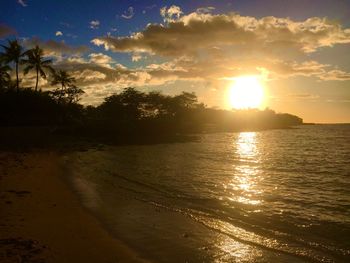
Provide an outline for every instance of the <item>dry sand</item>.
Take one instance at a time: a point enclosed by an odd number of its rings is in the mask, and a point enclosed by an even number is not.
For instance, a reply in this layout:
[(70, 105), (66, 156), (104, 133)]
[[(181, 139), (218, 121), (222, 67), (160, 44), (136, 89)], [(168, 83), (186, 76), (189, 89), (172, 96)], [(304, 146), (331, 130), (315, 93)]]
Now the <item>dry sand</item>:
[(43, 152), (39, 153), (0, 153), (0, 262), (115, 262), (145, 262), (133, 251), (125, 245), (111, 236), (92, 215), (81, 206), (77, 198), (65, 184), (60, 174), (58, 154), (51, 152)]

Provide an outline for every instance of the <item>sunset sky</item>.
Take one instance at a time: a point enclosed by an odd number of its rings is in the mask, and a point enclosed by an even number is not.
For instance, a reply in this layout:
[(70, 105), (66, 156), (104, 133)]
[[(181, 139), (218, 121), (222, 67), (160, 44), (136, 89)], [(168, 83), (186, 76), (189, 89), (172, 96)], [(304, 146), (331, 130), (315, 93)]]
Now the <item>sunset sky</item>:
[[(229, 91), (238, 76), (257, 76), (264, 89), (264, 103), (260, 106), (298, 115), (308, 122), (350, 122), (350, 0), (291, 0), (199, 1), (126, 1), (121, 0), (79, 1), (66, 0), (54, 1), (26, 0), (2, 0), (0, 11), (0, 43), (5, 44), (7, 39), (18, 38), (27, 49), (39, 43), (48, 56), (54, 57), (56, 67), (68, 70), (78, 80), (78, 84), (86, 93), (82, 103), (87, 104), (97, 104), (107, 96), (129, 86), (136, 87), (144, 91), (159, 90), (166, 94), (176, 94), (182, 91), (194, 91), (205, 105), (228, 109), (232, 106), (228, 98)], [(26, 76), (21, 85), (31, 85), (31, 79)], [(43, 79), (40, 85), (49, 86)]]

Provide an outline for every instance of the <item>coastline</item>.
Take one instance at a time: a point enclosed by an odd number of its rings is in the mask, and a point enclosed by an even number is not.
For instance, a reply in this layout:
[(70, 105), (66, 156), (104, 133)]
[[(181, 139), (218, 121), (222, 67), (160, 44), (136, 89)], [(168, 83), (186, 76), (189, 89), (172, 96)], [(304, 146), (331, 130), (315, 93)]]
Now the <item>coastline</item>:
[(24, 153), (0, 152), (0, 208), (1, 212), (0, 223), (0, 262), (148, 262), (124, 244), (110, 235), (101, 225), (98, 220), (91, 215), (83, 208), (78, 199), (64, 182), (60, 175), (59, 161), (60, 155), (54, 152), (41, 151)]

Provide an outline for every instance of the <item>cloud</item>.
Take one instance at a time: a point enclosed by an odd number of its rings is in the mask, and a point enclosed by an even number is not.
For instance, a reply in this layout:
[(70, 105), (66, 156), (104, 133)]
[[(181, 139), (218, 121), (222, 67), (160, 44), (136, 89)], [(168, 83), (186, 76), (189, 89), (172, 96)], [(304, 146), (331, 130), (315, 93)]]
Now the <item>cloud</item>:
[(84, 69), (86, 70), (79, 71), (75, 71), (74, 70), (73, 75), (79, 83), (79, 81), (81, 81), (83, 82), (98, 81), (106, 79), (106, 74), (102, 73), (98, 71), (94, 71), (89, 69)]
[(350, 80), (350, 72), (346, 72), (341, 70), (332, 68), (332, 66), (328, 64), (322, 64), (316, 61), (305, 61), (301, 63), (297, 63), (296, 61), (271, 61), (270, 63), (266, 63), (263, 67), (268, 71), (272, 78), (291, 77), (296, 76), (315, 77), (320, 80), (329, 81), (329, 80), (342, 81)]
[[(20, 71), (19, 74), (19, 76), (21, 80), (21, 86), (24, 87), (34, 87), (36, 83), (36, 74), (34, 71), (30, 71), (24, 76), (22, 71)], [(45, 85), (49, 85), (49, 79), (39, 78), (38, 83), (40, 87), (45, 87)], [(12, 79), (16, 78), (15, 73), (16, 72), (12, 72), (13, 75), (11, 77)]]
[(196, 13), (204, 14), (207, 13), (211, 13), (214, 9), (215, 11), (215, 7), (209, 6), (207, 7), (201, 7), (196, 9)]
[(311, 100), (317, 99), (321, 97), (318, 95), (306, 93), (300, 93), (298, 94), (288, 94), (287, 97), (298, 99)]
[(17, 34), (16, 30), (4, 24), (0, 24), (0, 38), (3, 38), (8, 36), (11, 35)]
[[(151, 77), (157, 69), (153, 68), (147, 68), (131, 69), (119, 64), (107, 55), (100, 53), (93, 53), (88, 55), (89, 59), (85, 59), (81, 57), (74, 56), (57, 62), (54, 66), (58, 69), (63, 69), (74, 73), (75, 77), (79, 78), (79, 85), (83, 86), (90, 85), (113, 85), (120, 87), (135, 86), (163, 84), (164, 82), (164, 76), (159, 76)], [(160, 82), (159, 79), (163, 79)]]
[(53, 65), (57, 69), (62, 69), (71, 72), (74, 77), (77, 78), (77, 85), (84, 87), (84, 86), (92, 84), (105, 85), (106, 83), (111, 82), (115, 79), (114, 75), (118, 73), (114, 69), (108, 65), (101, 64), (99, 63), (95, 63), (93, 59), (88, 60), (81, 57), (74, 56), (57, 62)]
[(335, 69), (336, 70), (331, 70), (320, 76), (321, 79), (324, 80), (336, 80), (341, 81), (350, 80), (350, 72), (345, 72), (341, 70)]
[[(76, 55), (64, 58), (54, 63), (54, 68), (68, 71), (77, 80), (76, 85), (83, 89), (86, 93), (82, 102), (86, 104), (97, 104), (102, 102), (104, 98), (126, 87), (132, 86), (135, 87), (141, 87), (158, 86), (173, 81), (178, 78), (176, 71), (181, 71), (181, 69), (175, 67), (173, 63), (156, 64), (141, 68), (128, 68), (118, 63), (104, 53), (91, 53), (86, 58)], [(52, 89), (48, 83), (42, 85), (43, 88), (48, 89)]]
[(290, 50), (292, 52), (310, 53), (314, 52), (323, 47), (329, 47), (339, 44), (343, 44), (350, 43), (350, 29), (343, 29), (340, 24), (330, 21), (325, 18), (313, 17), (301, 22), (294, 21), (288, 18), (264, 17), (259, 19), (252, 17), (235, 14), (219, 15), (192, 13), (181, 17), (182, 11), (176, 6), (167, 7), (161, 9), (161, 14), (165, 20), (170, 23), (165, 26), (161, 24), (149, 24), (143, 31), (124, 37), (100, 37), (93, 40), (94, 44), (103, 45), (107, 49), (117, 52), (145, 52), (162, 56), (175, 57), (186, 55), (191, 56), (195, 56), (215, 46), (222, 48), (233, 48), (247, 52), (274, 50), (274, 52)]
[(61, 57), (62, 55), (73, 54), (80, 54), (88, 51), (90, 49), (86, 46), (71, 46), (67, 44), (63, 41), (59, 41), (49, 40), (45, 41), (40, 39), (41, 38), (34, 37), (30, 39), (24, 39), (23, 41), (23, 45), (28, 48), (32, 48), (37, 45), (41, 47), (47, 55), (52, 56)]
[(131, 59), (133, 62), (136, 62), (142, 59), (142, 55), (138, 53), (133, 53)]
[(27, 5), (24, 0), (17, 0), (17, 3), (24, 7), (28, 6)]
[[(79, 56), (72, 56), (61, 60), (55, 63), (54, 68), (68, 70), (77, 80), (77, 85), (82, 88), (87, 93), (83, 103), (89, 104), (90, 103), (96, 104), (101, 102), (103, 98), (116, 92), (121, 89), (129, 86), (138, 87), (152, 87), (172, 83), (177, 80), (198, 83), (213, 83), (209, 85), (216, 85), (229, 76), (236, 76), (248, 74), (258, 75), (266, 72), (272, 77), (310, 76), (314, 76), (321, 79), (322, 76), (330, 76), (340, 72), (330, 69), (330, 65), (324, 65), (312, 60), (299, 63), (295, 61), (268, 60), (256, 61), (252, 59), (248, 59), (237, 61), (233, 61), (229, 59), (220, 60), (216, 61), (194, 60), (184, 57), (174, 59), (166, 62), (149, 64), (143, 67), (129, 68), (120, 64), (108, 55), (101, 53), (90, 53), (86, 58)], [(303, 94), (297, 97), (304, 98), (312, 98)]]
[(88, 24), (90, 24), (90, 28), (93, 29), (98, 29), (100, 25), (100, 21), (98, 20), (93, 20)]
[(276, 60), (265, 63), (262, 67), (268, 70), (270, 74), (272, 74), (276, 77), (280, 77), (303, 76), (313, 76), (321, 78), (321, 76), (325, 74), (328, 71), (326, 70), (330, 65), (325, 64), (321, 64), (316, 61), (305, 61), (301, 63), (294, 61), (289, 61)]
[(63, 33), (60, 31), (56, 31), (55, 35), (58, 36), (63, 36)]
[(173, 5), (168, 8), (165, 6), (160, 9), (160, 14), (163, 18), (164, 22), (168, 23), (169, 22), (173, 22), (179, 19), (183, 12), (182, 12), (180, 7), (175, 5)]
[(134, 9), (131, 5), (127, 10), (127, 11), (124, 12), (121, 16), (122, 18), (127, 19), (131, 19), (134, 15)]
[(339, 24), (324, 18), (313, 17), (302, 21), (295, 21), (288, 18), (265, 17), (259, 18), (244, 16), (235, 13), (215, 15), (206, 12), (214, 9), (202, 10), (184, 16), (179, 6), (162, 7), (161, 14), (167, 24), (148, 24), (144, 30), (122, 37), (99, 37), (92, 40), (93, 44), (115, 52), (132, 53), (132, 61), (137, 61), (143, 56), (158, 58), (160, 57), (173, 65), (173, 69), (160, 67), (152, 69), (148, 67), (146, 71), (153, 78), (168, 78), (190, 80), (212, 80), (229, 79), (235, 76), (250, 74), (262, 74), (271, 79), (299, 76), (314, 77), (323, 80), (348, 80), (349, 73), (339, 70), (331, 65), (323, 64), (309, 58), (309, 54), (317, 52), (323, 48), (350, 43), (350, 29), (344, 28)]
[(102, 53), (91, 53), (90, 55), (89, 53), (90, 62), (107, 66), (109, 66), (109, 64), (114, 63), (114, 60), (109, 56)]
[[(225, 53), (225, 51), (214, 48), (208, 50), (204, 58), (183, 56), (171, 60), (162, 64), (152, 64), (147, 66), (148, 73), (153, 77), (161, 78), (164, 77), (172, 77), (173, 79), (196, 80), (207, 80), (230, 79), (235, 76), (244, 75), (266, 75), (266, 78), (272, 79), (293, 77), (297, 76), (314, 77), (324, 80), (347, 80), (349, 73), (332, 70), (331, 65), (323, 64), (313, 60), (308, 60), (300, 62), (293, 60), (287, 60), (265, 57), (248, 57), (243, 56), (238, 58)], [(132, 54), (132, 61), (138, 61), (142, 55), (136, 52)]]

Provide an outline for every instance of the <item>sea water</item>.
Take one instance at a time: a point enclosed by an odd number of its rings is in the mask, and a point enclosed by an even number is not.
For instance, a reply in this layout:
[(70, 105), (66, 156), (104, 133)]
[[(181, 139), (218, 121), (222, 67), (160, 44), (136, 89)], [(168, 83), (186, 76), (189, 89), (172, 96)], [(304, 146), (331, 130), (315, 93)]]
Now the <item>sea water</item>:
[(147, 258), (161, 262), (350, 262), (350, 125), (313, 125), (298, 127), (294, 129), (253, 132), (202, 134), (193, 142), (135, 146), (105, 147), (101, 150), (93, 150), (72, 153), (66, 156), (65, 163), (70, 175), (69, 179), (85, 206), (95, 214), (110, 232)]

